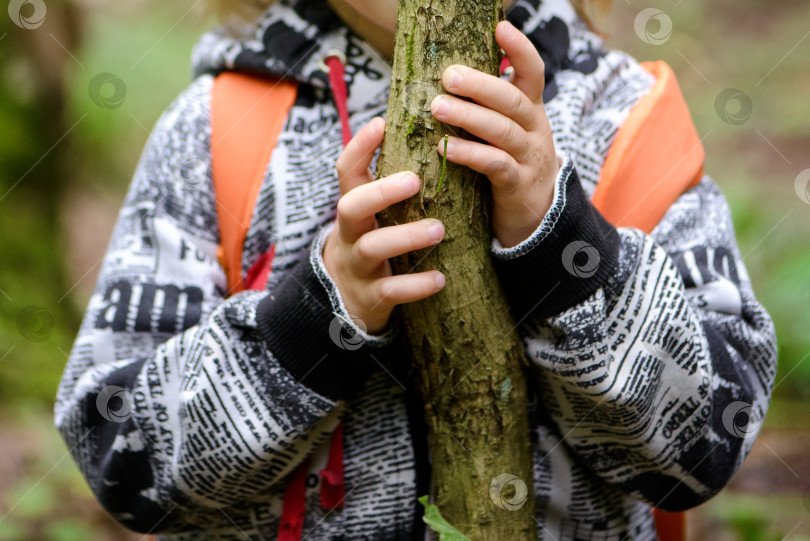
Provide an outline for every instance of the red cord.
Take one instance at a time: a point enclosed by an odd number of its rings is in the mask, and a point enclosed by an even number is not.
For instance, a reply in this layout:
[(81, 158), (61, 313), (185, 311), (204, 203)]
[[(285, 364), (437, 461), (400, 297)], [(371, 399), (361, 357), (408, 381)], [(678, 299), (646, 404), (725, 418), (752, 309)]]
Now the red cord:
[[(343, 445), (342, 422), (333, 433), (330, 447), (328, 463), (325, 469), (320, 472), (321, 482), (321, 504), (323, 509), (335, 509), (343, 506), (345, 490), (343, 459)], [(352, 137), (347, 104), (348, 94), (344, 76), (345, 70), (342, 61), (336, 56), (331, 56), (326, 59), (326, 64), (329, 68), (330, 83), (342, 126), (343, 140), (344, 147), (348, 144)]]
[(275, 253), (275, 244), (272, 244), (269, 250), (260, 256), (260, 257), (251, 267), (248, 271), (245, 280), (245, 289), (252, 290), (265, 290), (272, 267), (272, 263)]
[[(278, 541), (300, 541), (304, 525), (306, 481), (309, 459), (298, 466), (289, 479), (285, 491), (281, 518), (279, 528)], [(329, 510), (340, 508), (344, 505), (345, 491), (342, 424), (340, 422), (332, 435), (327, 466), (319, 472), (321, 483), (320, 495), (322, 509)], [(344, 147), (350, 141), (352, 136), (347, 105), (348, 94), (344, 76), (345, 70), (342, 61), (336, 56), (329, 56), (325, 62), (329, 69), (329, 80), (341, 123)]]
[(333, 433), (330, 448), (327, 466), (319, 472), (321, 483), (321, 489), (320, 493), (322, 509), (329, 510), (339, 508), (343, 506), (345, 494), (345, 489), (343, 473), (343, 445), (342, 424), (338, 424), (338, 426)]
[(285, 489), (283, 508), (279, 526), (278, 541), (299, 541), (302, 535), (304, 520), (306, 489), (306, 482), (309, 459), (305, 459), (302, 463), (298, 465), (292, 474)]
[(333, 93), (342, 127), (343, 141), (344, 147), (351, 139), (352, 135), (349, 120), (349, 115), (347, 105), (348, 94), (344, 76), (345, 70), (342, 61), (336, 56), (329, 56), (325, 62), (329, 69), (328, 73), (330, 81), (330, 85)]
[(504, 74), (507, 68), (511, 67), (511, 64), (507, 56), (504, 56), (500, 65), (499, 72), (500, 76)]

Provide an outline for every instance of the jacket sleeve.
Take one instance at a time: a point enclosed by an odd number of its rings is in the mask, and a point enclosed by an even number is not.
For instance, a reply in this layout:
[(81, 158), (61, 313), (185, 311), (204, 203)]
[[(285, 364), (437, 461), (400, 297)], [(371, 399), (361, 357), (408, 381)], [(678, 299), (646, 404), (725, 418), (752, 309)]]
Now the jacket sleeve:
[(696, 506), (718, 492), (730, 479), (750, 449), (768, 406), (776, 367), (776, 341), (771, 318), (756, 300), (736, 243), (728, 205), (718, 187), (707, 177), (677, 200), (649, 236), (636, 229), (612, 227), (586, 198), (572, 161), (568, 158), (557, 180), (553, 205), (536, 231), (522, 243), (506, 250), (493, 240), (493, 260), (519, 327), (544, 407), (554, 421), (565, 443), (596, 475), (630, 495), (671, 512)]
[(105, 508), (127, 527), (144, 532), (171, 532), (211, 527), (228, 519), (216, 510), (244, 503), (277, 483), (336, 427), (345, 401), (376, 367), (370, 356), (391, 345), (393, 333), (370, 337), (350, 319), (322, 265), (320, 251), (326, 228), (321, 228), (309, 250), (266, 291), (247, 291), (225, 299), (226, 278), (217, 260), (218, 227), (209, 170), (210, 121), (207, 116), (211, 77), (201, 77), (164, 113), (150, 137), (121, 210), (103, 264), (60, 385), (55, 412), (55, 422), (94, 493)]

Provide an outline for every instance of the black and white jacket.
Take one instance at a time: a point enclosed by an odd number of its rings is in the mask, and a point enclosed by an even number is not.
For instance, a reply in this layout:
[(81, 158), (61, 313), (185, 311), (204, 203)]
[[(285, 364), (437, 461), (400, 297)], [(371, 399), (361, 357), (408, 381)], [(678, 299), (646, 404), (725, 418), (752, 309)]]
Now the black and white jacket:
[[(374, 49), (344, 26), (323, 0), (282, 0), (265, 11), (251, 37), (239, 40), (219, 28), (204, 35), (194, 52), (194, 81), (164, 113), (151, 135), (122, 208), (99, 277), (62, 379), (55, 411), (56, 423), (100, 503), (123, 525), (168, 540), (276, 539), (286, 476), (309, 454), (313, 474), (308, 480), (304, 539), (420, 539), (425, 535), (416, 498), (430, 491), (426, 435), (396, 338), (399, 327), (396, 316), (385, 334), (372, 336), (355, 327), (363, 347), (333, 341), (334, 320), (352, 323), (337, 289), (324, 268), (320, 250), (334, 220), (339, 192), (334, 165), (342, 150), (341, 127), (320, 61), (331, 48), (346, 53), (349, 119), (355, 132), (386, 109), (391, 68)], [(508, 295), (531, 366), (531, 411), (538, 538), (552, 540), (654, 540), (651, 506), (672, 510), (691, 508), (716, 494), (730, 479), (750, 449), (769, 401), (778, 356), (771, 319), (755, 297), (735, 240), (726, 199), (708, 176), (678, 199), (651, 234), (609, 225), (590, 203), (608, 148), (630, 109), (650, 88), (653, 78), (625, 53), (605, 50), (565, 0), (517, 0), (507, 17), (536, 44), (546, 62), (546, 107), (564, 165), (557, 180), (552, 208), (532, 236), (509, 250), (494, 241), (491, 253)], [(296, 77), (302, 84), (267, 170), (244, 247), (244, 269), (274, 245), (273, 269), (266, 290), (244, 292), (225, 299), (226, 277), (217, 261), (218, 225), (210, 173), (210, 94), (213, 74), (223, 70), (243, 70)], [(317, 470), (323, 468), (330, 432), (343, 420), (346, 506), (327, 513), (319, 507)], [(596, 271), (568, 272), (562, 253), (573, 241), (587, 242), (599, 257)]]

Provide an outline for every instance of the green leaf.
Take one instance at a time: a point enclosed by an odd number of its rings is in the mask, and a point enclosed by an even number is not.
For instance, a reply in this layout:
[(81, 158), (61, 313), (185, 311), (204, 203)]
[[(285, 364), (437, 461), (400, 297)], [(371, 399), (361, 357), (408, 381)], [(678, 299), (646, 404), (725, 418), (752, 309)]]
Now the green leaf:
[(46, 537), (49, 541), (82, 541), (93, 538), (93, 531), (86, 526), (76, 521), (64, 520), (60, 520), (48, 526)]
[(425, 508), (425, 513), (423, 517), (424, 522), (430, 526), (434, 531), (438, 533), (440, 537), (440, 541), (471, 541), (468, 537), (464, 535), (460, 532), (443, 518), (437, 506), (433, 504), (428, 504), (428, 496), (426, 495), (417, 499)]
[(20, 524), (13, 522), (13, 517), (10, 517), (4, 521), (0, 521), (0, 541), (17, 541), (30, 538), (30, 533)]

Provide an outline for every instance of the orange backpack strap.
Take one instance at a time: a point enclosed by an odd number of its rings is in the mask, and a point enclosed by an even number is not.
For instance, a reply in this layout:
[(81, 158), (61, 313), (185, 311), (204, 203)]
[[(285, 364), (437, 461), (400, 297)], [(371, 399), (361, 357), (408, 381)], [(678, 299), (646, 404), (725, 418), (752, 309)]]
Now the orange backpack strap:
[[(608, 221), (618, 227), (635, 227), (649, 234), (679, 196), (699, 182), (702, 178), (705, 154), (687, 106), (671, 69), (665, 62), (642, 62), (643, 67), (657, 78), (649, 92), (632, 108), (627, 119), (618, 131), (604, 164), (601, 176), (593, 197), (593, 203)], [(685, 513), (670, 513), (654, 508), (656, 527), (660, 541), (682, 541), (686, 539)]]
[(672, 69), (664, 61), (642, 63), (643, 67), (657, 78), (651, 89), (631, 110), (627, 119), (619, 129), (603, 166), (602, 173), (593, 197), (593, 203), (610, 223), (618, 227), (634, 227), (650, 233), (677, 198), (701, 180), (705, 155), (703, 147)]
[(297, 94), (297, 82), (288, 79), (274, 80), (233, 72), (223, 72), (214, 79), (211, 100), (211, 154), (212, 172), (220, 232), (219, 260), (225, 271), (228, 281), (228, 296), (244, 289), (241, 261), (244, 241), (250, 224), (254, 206), (272, 154)]

